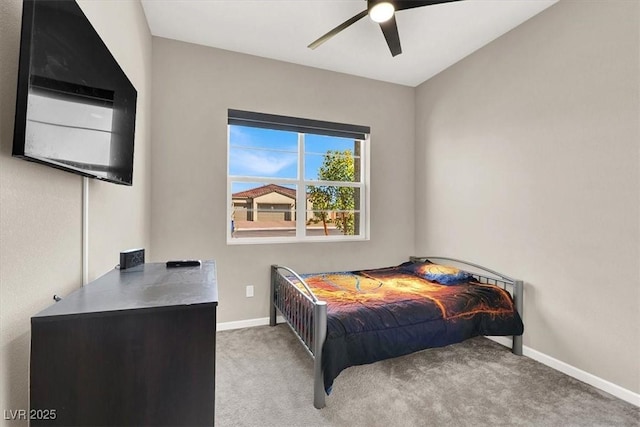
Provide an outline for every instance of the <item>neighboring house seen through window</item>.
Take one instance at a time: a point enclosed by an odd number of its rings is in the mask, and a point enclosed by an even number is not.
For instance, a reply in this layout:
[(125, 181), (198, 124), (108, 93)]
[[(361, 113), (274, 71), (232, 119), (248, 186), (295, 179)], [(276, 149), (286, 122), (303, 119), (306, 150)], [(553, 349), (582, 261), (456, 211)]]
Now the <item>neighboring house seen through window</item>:
[(232, 243), (261, 243), (307, 241), (368, 240), (368, 127), (233, 110), (229, 110), (228, 123), (228, 195), (229, 219), (227, 227), (227, 242)]

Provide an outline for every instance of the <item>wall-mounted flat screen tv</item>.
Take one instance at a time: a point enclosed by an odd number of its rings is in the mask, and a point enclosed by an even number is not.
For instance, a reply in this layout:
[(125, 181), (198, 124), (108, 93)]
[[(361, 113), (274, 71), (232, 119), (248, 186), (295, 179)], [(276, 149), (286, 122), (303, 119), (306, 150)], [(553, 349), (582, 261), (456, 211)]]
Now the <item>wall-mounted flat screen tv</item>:
[(132, 185), (137, 92), (75, 0), (24, 0), (23, 11), (13, 151), (13, 156), (40, 163), (78, 174), (119, 184)]

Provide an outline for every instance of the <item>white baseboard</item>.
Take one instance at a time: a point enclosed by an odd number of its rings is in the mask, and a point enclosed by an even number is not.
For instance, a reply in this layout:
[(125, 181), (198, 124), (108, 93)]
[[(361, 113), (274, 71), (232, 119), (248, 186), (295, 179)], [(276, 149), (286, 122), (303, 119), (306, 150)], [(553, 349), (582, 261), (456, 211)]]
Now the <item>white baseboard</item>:
[[(523, 355), (528, 357), (554, 369), (599, 389), (636, 406), (640, 407), (640, 394), (633, 392), (601, 378), (568, 364), (538, 351), (523, 345)], [(510, 348), (512, 347), (512, 338), (508, 337), (486, 337), (500, 344)]]
[[(265, 318), (260, 318), (236, 321), (217, 323), (217, 331), (221, 331), (244, 328), (269, 325), (270, 319), (269, 317), (263, 317)], [(277, 323), (284, 323), (285, 319), (281, 316), (277, 316)]]
[[(640, 407), (640, 394), (633, 392), (601, 378), (533, 349), (523, 345), (523, 355), (599, 389), (636, 406)], [(217, 330), (221, 331), (252, 327), (269, 325), (269, 317), (218, 323)], [(512, 347), (512, 337), (486, 337), (496, 342), (509, 348)], [(281, 316), (277, 316), (277, 323), (284, 323), (285, 319)]]

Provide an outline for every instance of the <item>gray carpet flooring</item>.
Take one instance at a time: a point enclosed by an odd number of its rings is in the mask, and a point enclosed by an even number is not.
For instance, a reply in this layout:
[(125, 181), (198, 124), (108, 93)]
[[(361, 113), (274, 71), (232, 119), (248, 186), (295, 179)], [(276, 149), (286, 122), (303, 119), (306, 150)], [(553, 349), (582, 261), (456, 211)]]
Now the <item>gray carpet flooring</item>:
[(312, 405), (312, 360), (285, 324), (219, 332), (217, 336), (216, 397), (216, 426), (522, 426), (640, 426), (640, 408), (634, 406), (528, 358), (515, 356), (506, 348), (488, 339), (480, 337), (447, 347), (427, 350), (410, 355), (346, 369), (336, 379), (325, 408), (317, 410)]

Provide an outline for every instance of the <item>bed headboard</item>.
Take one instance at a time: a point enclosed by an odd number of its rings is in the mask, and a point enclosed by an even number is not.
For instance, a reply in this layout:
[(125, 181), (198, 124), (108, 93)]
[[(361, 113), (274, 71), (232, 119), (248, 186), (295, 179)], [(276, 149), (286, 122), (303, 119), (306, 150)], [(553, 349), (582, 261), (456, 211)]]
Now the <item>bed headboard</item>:
[[(514, 301), (515, 308), (522, 318), (523, 314), (523, 304), (524, 282), (478, 264), (450, 257), (436, 256), (410, 256), (410, 262), (419, 263), (441, 261), (447, 261), (455, 264), (454, 266), (464, 269), (473, 275), (479, 282), (493, 285), (501, 287), (511, 294)], [(513, 349), (513, 354), (522, 355), (522, 336), (514, 336)]]

